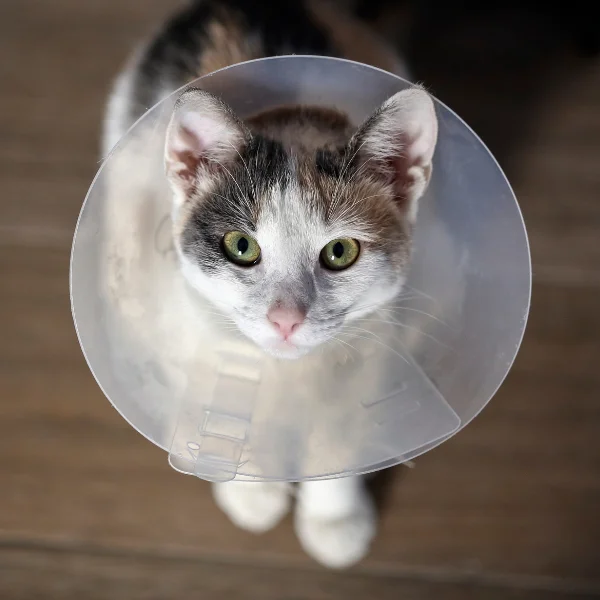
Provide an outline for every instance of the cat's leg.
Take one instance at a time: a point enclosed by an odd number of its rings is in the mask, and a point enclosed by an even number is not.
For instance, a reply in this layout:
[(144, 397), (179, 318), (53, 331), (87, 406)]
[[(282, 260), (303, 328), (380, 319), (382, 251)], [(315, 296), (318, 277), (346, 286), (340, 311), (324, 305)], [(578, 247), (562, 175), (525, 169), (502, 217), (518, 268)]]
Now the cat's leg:
[(216, 503), (235, 525), (245, 530), (255, 533), (262, 533), (274, 527), (289, 512), (291, 487), (289, 483), (273, 482), (228, 482), (213, 484), (213, 493)]
[(374, 504), (365, 486), (365, 480), (361, 477), (349, 477), (345, 478), (305, 483), (300, 484), (295, 519), (296, 533), (305, 551), (317, 561), (331, 568), (346, 568), (358, 562), (367, 554), (372, 540), (376, 532), (377, 519)]

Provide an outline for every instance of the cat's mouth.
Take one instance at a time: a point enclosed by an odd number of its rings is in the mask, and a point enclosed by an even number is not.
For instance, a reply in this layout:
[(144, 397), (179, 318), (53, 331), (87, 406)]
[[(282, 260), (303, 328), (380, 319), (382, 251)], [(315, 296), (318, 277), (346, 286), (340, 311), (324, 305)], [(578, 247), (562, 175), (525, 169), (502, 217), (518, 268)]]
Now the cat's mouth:
[(259, 320), (253, 321), (245, 317), (235, 315), (234, 319), (240, 333), (250, 340), (261, 350), (266, 354), (279, 359), (294, 360), (303, 357), (330, 340), (332, 335), (341, 324), (334, 325), (330, 322), (327, 327), (319, 326), (315, 327), (313, 323), (305, 323), (290, 335), (282, 335), (281, 332), (276, 332), (273, 324)]

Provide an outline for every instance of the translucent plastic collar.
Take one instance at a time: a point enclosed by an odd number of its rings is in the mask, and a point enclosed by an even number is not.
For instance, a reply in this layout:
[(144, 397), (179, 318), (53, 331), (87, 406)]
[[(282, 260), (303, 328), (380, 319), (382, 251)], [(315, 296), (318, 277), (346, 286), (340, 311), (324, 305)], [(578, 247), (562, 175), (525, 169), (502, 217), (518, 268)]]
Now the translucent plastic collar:
[[(170, 222), (171, 196), (161, 172), (166, 129), (178, 91), (147, 112), (124, 137), (99, 170), (83, 206), (73, 244), (71, 282), (73, 315), (82, 348), (94, 377), (116, 409), (139, 432), (168, 452), (170, 463), (177, 470), (210, 480), (252, 479), (297, 481), (363, 473), (402, 463), (434, 447), (466, 425), (485, 406), (507, 375), (521, 342), (529, 309), (531, 277), (527, 237), (517, 202), (498, 164), (472, 130), (454, 113), (438, 101), (439, 135), (432, 182), (420, 208), (413, 262), (401, 308), (390, 310), (389, 322), (375, 323), (371, 339), (355, 339), (349, 352), (326, 346), (299, 360), (281, 362), (262, 354), (249, 340), (222, 330), (217, 321), (200, 326), (209, 307), (184, 283), (172, 246)], [(338, 107), (358, 124), (392, 94), (410, 84), (379, 69), (343, 60), (293, 56), (254, 61), (227, 68), (191, 83), (221, 96), (243, 118), (277, 105), (295, 103)]]

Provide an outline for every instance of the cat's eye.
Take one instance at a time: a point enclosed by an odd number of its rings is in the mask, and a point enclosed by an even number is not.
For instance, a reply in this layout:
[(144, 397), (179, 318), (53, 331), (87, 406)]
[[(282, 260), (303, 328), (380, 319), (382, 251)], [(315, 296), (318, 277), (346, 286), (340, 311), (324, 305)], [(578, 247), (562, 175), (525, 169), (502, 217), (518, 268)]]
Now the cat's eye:
[(350, 238), (340, 238), (330, 241), (322, 250), (320, 256), (323, 266), (331, 270), (342, 270), (347, 268), (356, 262), (360, 252), (360, 245), (357, 240)]
[(223, 252), (230, 261), (241, 266), (251, 266), (255, 265), (260, 261), (261, 251), (259, 244), (252, 236), (239, 231), (233, 231), (225, 234), (222, 241)]

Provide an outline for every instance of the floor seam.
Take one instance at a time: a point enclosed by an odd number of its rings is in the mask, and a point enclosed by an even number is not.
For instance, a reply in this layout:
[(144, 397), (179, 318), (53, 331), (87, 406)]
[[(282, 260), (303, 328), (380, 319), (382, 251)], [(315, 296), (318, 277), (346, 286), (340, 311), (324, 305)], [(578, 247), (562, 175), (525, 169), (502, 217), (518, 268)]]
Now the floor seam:
[[(262, 559), (245, 558), (234, 556), (210, 554), (178, 548), (169, 548), (157, 549), (97, 544), (75, 540), (45, 540), (41, 538), (0, 538), (0, 550), (9, 550), (69, 554), (74, 553), (101, 558), (121, 558), (155, 560), (192, 563), (200, 561), (210, 565), (231, 566), (311, 572), (324, 571), (319, 565), (292, 560), (282, 559), (280, 555), (266, 556)], [(600, 581), (581, 580), (510, 574), (500, 574), (482, 573), (471, 570), (447, 569), (428, 567), (400, 567), (367, 564), (348, 571), (349, 576), (358, 575), (376, 578), (385, 578), (427, 583), (469, 584), (482, 587), (512, 590), (565, 593), (584, 595), (594, 594), (600, 596)]]

